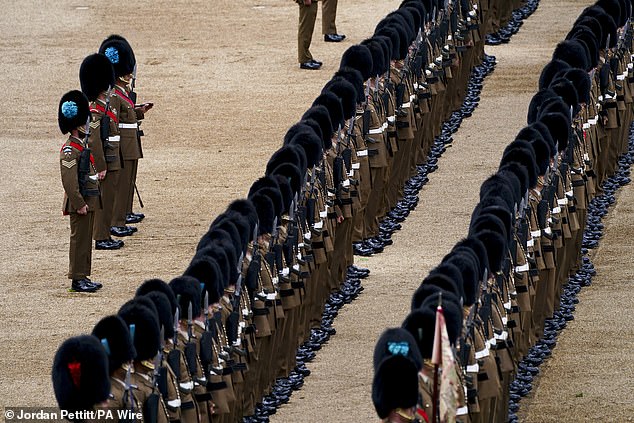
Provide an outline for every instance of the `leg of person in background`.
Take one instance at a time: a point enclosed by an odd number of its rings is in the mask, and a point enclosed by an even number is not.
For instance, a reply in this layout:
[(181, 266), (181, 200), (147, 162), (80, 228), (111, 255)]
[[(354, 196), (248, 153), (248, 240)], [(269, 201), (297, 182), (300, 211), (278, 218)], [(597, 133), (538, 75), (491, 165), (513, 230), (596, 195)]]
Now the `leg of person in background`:
[(324, 36), (324, 40), (327, 42), (339, 42), (344, 40), (346, 36), (341, 34), (337, 34), (336, 23), (336, 15), (338, 0), (323, 0), (322, 5), (322, 32)]
[(323, 63), (314, 60), (309, 50), (311, 44), (317, 13), (317, 2), (312, 0), (298, 0), (299, 8), (298, 41), (298, 60), (301, 69), (316, 70), (320, 68)]

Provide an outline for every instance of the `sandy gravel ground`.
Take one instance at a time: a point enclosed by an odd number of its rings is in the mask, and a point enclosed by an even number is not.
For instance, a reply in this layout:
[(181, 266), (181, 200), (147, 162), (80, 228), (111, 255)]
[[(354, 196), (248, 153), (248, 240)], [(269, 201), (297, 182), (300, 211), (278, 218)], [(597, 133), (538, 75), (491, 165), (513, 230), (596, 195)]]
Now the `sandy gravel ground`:
[[(102, 316), (116, 311), (146, 277), (172, 278), (184, 269), (198, 240), (212, 219), (232, 200), (244, 194), (280, 141), (286, 129), (299, 117), (337, 67), (342, 50), (369, 35), (378, 19), (397, 6), (399, 1), (341, 0), (336, 24), (349, 37), (342, 45), (322, 42), (319, 17), (313, 43), (313, 55), (326, 63), (320, 72), (299, 71), (296, 62), (297, 6), (289, 0), (138, 1), (134, 5), (140, 13), (127, 13), (129, 2), (113, 1), (109, 10), (102, 5), (61, 0), (43, 8), (41, 2), (27, 0), (5, 6), (0, 17), (1, 86), (5, 99), (0, 104), (0, 214), (4, 228), (0, 253), (0, 320), (6, 330), (0, 331), (0, 406), (54, 404), (50, 381), (50, 368), (55, 348), (68, 336), (88, 332)], [(545, 0), (509, 45), (487, 49), (498, 57), (499, 65), (485, 83), (480, 106), (461, 128), (421, 195), (420, 203), (384, 254), (358, 261), (373, 270), (359, 299), (342, 310), (334, 325), (338, 332), (316, 357), (304, 387), (275, 415), (273, 422), (355, 422), (375, 419), (370, 397), (371, 357), (374, 342), (384, 328), (399, 324), (406, 312), (411, 294), (425, 274), (465, 233), (480, 183), (495, 170), (503, 149), (523, 124), (530, 96), (536, 89), (538, 72), (588, 0), (560, 1)], [(140, 164), (139, 183), (148, 216), (122, 251), (93, 253), (93, 277), (106, 285), (98, 294), (82, 295), (67, 292), (68, 221), (61, 216), (62, 191), (57, 161), (59, 147), (64, 141), (56, 126), (56, 105), (63, 92), (78, 87), (78, 67), (84, 56), (96, 50), (103, 37), (115, 32), (124, 34), (134, 46), (139, 65), (138, 98), (156, 103), (143, 126), (145, 159)], [(583, 293), (576, 320), (561, 338), (532, 401), (522, 403), (530, 421), (583, 421), (600, 414), (610, 421), (625, 421), (632, 414), (631, 361), (626, 347), (631, 340), (627, 317), (609, 305), (632, 306), (624, 291), (631, 277), (628, 225), (632, 212), (631, 190), (627, 187), (608, 225), (607, 235), (597, 256), (598, 277), (593, 287)], [(613, 321), (625, 325), (617, 330)]]

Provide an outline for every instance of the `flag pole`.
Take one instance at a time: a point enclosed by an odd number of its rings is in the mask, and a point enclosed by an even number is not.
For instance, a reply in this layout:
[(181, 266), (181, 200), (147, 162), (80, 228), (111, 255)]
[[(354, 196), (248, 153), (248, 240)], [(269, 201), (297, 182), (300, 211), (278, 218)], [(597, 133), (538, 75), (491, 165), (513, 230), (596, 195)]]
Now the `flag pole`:
[[(432, 416), (432, 422), (435, 423), (439, 422), (439, 385), (438, 381), (439, 375), (439, 365), (437, 360), (435, 360), (434, 365), (434, 372), (433, 393), (432, 397), (433, 401)], [(439, 333), (437, 326), (438, 326), (438, 317), (436, 317), (435, 333), (434, 340), (434, 351), (436, 348), (436, 338)], [(442, 307), (442, 292), (443, 291), (439, 292), (438, 307)], [(435, 314), (438, 315), (438, 309)], [(433, 352), (436, 353), (436, 351)]]

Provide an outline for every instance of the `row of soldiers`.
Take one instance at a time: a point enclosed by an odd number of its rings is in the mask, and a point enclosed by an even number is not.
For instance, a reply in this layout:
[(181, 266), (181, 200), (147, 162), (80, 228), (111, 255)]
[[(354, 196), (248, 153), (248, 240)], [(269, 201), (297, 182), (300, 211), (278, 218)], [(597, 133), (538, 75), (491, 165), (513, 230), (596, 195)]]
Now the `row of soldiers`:
[[(575, 276), (578, 270), (593, 271), (581, 260), (583, 248), (594, 248), (597, 237), (584, 237), (584, 229), (597, 226), (596, 216), (588, 216), (589, 203), (614, 181), (613, 176), (628, 150), (628, 135), (633, 113), (634, 72), (631, 18), (632, 5), (626, 0), (600, 0), (583, 11), (564, 40), (557, 45), (550, 62), (544, 67), (539, 80), (539, 90), (530, 103), (526, 125), (505, 149), (497, 172), (482, 183), (479, 202), (472, 215), (468, 236), (459, 242), (428, 275), (413, 295), (410, 313), (399, 328), (386, 330), (375, 346), (373, 400), (379, 417), (388, 422), (419, 421), (515, 421), (516, 401), (530, 391), (530, 377), (515, 377), (520, 374), (537, 374), (537, 367), (554, 347), (556, 332), (564, 328), (574, 308), (574, 296), (584, 281)], [(437, 371), (431, 361), (436, 327), (436, 310), (441, 302), (457, 368), (441, 368), (442, 378), (454, 381), (452, 388), (440, 393), (434, 377)]]
[(124, 241), (112, 239), (112, 235), (119, 237), (128, 236), (136, 232), (137, 228), (126, 224), (140, 222), (145, 216), (132, 211), (138, 165), (138, 160), (143, 157), (141, 142), (142, 132), (139, 126), (147, 111), (152, 107), (151, 103), (137, 104), (134, 89), (136, 78), (136, 61), (134, 53), (126, 39), (113, 34), (103, 41), (98, 53), (86, 57), (82, 63), (79, 72), (81, 91), (73, 90), (63, 96), (58, 106), (58, 121), (61, 132), (70, 136), (60, 150), (60, 165), (62, 184), (65, 191), (63, 213), (70, 216), (71, 229), (68, 278), (72, 280), (71, 289), (78, 292), (93, 292), (102, 287), (100, 283), (90, 280), (91, 269), (92, 239), (97, 250), (118, 250), (124, 245)]
[[(78, 410), (102, 407), (141, 411), (144, 419), (155, 421), (218, 422), (249, 421), (263, 421), (301, 385), (301, 377), (309, 373), (304, 364), (334, 330), (322, 324), (322, 316), (336, 316), (336, 308), (360, 292), (359, 280), (370, 272), (353, 265), (353, 243), (388, 235), (397, 227), (397, 219), (416, 203), (412, 202), (385, 219), (384, 215), (409, 193), (403, 183), (418, 171), (445, 119), (462, 104), (471, 69), (483, 60), (484, 23), (491, 18), (493, 1), (461, 2), (445, 6), (431, 1), (408, 0), (379, 23), (373, 36), (344, 52), (340, 68), (296, 125), (292, 126), (284, 137), (284, 144), (268, 161), (264, 176), (252, 183), (246, 199), (236, 200), (213, 223), (200, 241), (188, 269), (169, 283), (151, 279), (139, 287), (135, 298), (94, 326), (93, 335), (68, 339), (58, 350), (53, 367), (54, 388), (60, 408)], [(90, 134), (87, 146), (97, 151), (98, 140)], [(67, 128), (79, 131), (82, 122), (78, 117)], [(108, 81), (95, 79), (95, 83), (104, 93)]]

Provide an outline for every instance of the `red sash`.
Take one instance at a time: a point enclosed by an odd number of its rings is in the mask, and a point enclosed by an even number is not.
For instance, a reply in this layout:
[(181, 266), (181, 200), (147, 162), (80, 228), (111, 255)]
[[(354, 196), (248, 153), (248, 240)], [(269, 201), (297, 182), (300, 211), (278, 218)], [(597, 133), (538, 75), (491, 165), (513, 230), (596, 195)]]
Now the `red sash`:
[[(84, 149), (85, 148), (81, 145), (71, 140), (70, 145), (71, 146), (75, 148), (80, 152), (82, 152)], [(94, 157), (91, 152), (90, 156), (90, 160), (93, 165), (95, 164), (94, 159)], [(64, 145), (60, 151), (61, 153), (62, 149), (63, 151)]]
[(105, 113), (117, 124), (119, 123), (119, 120), (117, 116), (110, 110), (106, 112), (105, 107), (104, 107), (97, 103), (95, 103), (94, 108), (90, 108), (91, 112), (97, 113), (98, 112)]
[(124, 91), (118, 88), (115, 88), (115, 93), (124, 100), (128, 103), (129, 103), (132, 108), (134, 109), (135, 106), (134, 103), (127, 95)]

